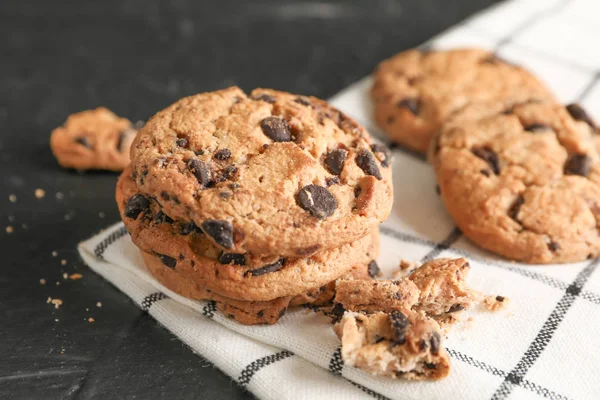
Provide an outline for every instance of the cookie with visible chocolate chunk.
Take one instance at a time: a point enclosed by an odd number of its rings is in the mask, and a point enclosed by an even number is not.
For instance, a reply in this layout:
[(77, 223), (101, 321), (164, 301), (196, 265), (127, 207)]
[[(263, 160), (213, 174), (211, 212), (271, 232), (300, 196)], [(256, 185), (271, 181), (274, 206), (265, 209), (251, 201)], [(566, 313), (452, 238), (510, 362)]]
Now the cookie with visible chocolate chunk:
[(301, 257), (290, 257), (275, 255), (255, 255), (251, 253), (236, 253), (224, 251), (213, 244), (202, 230), (192, 222), (171, 218), (154, 198), (139, 193), (135, 184), (131, 177), (131, 169), (127, 168), (122, 174), (117, 184), (116, 197), (121, 217), (135, 245), (143, 251), (157, 257), (165, 266), (174, 270), (196, 286), (207, 289), (216, 294), (233, 299), (251, 301), (268, 301), (278, 298), (296, 295), (318, 289), (348, 272), (354, 267), (359, 266), (364, 271), (378, 254), (379, 248), (379, 238), (377, 228), (361, 239), (333, 249), (316, 251)]
[(129, 163), (129, 149), (140, 124), (132, 125), (129, 120), (119, 117), (104, 107), (100, 107), (93, 110), (83, 111), (69, 116), (64, 125), (55, 129), (51, 134), (50, 147), (57, 160), (62, 167), (80, 170), (99, 169), (103, 170), (122, 171)]
[(387, 60), (381, 62), (374, 73), (374, 85), (371, 92), (375, 105), (375, 121), (393, 141), (422, 153), (426, 153), (432, 136), (455, 113), (470, 104), (484, 101), (497, 100), (503, 102), (506, 106), (533, 99), (544, 100), (552, 99), (552, 94), (537, 78), (522, 68), (503, 61), (492, 53), (479, 49), (457, 49), (448, 51), (432, 51), (410, 50), (398, 54)]
[[(528, 102), (507, 108), (501, 103), (484, 103), (468, 107), (456, 115), (457, 122), (450, 121), (435, 139), (430, 155), (445, 206), (461, 231), (477, 245), (510, 259), (530, 263), (559, 263), (579, 261), (600, 256), (600, 160), (595, 141), (595, 129), (578, 108), (566, 107), (550, 102)], [(461, 113), (478, 116), (463, 119)]]
[(134, 179), (141, 194), (155, 199), (170, 218), (193, 222), (221, 250), (232, 253), (270, 254), (286, 257), (303, 257), (316, 251), (334, 249), (363, 238), (388, 216), (393, 201), (389, 150), (373, 143), (367, 131), (353, 120), (319, 99), (265, 89), (256, 89), (249, 96), (237, 87), (184, 98), (154, 116), (138, 134), (131, 150)]

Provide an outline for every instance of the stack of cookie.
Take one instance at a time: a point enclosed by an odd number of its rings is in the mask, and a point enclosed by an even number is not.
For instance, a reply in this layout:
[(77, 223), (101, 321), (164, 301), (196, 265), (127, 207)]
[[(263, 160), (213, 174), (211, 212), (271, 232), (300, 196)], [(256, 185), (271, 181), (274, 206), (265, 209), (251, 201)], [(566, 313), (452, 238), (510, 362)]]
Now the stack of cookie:
[(368, 132), (353, 120), (319, 99), (264, 89), (256, 89), (249, 96), (236, 87), (182, 99), (154, 116), (139, 132), (131, 148), (131, 164), (119, 178), (116, 196), (122, 218), (151, 273), (168, 288), (188, 298), (214, 300), (220, 311), (244, 324), (275, 323), (289, 306), (312, 303), (323, 304), (331, 301), (337, 278), (368, 278), (377, 274), (378, 226), (390, 213), (392, 202), (391, 160), (388, 148), (372, 143)]
[(381, 63), (375, 73), (375, 84), (372, 91), (378, 123), (392, 140), (419, 152), (428, 153), (435, 170), (442, 200), (460, 230), (475, 243), (486, 249), (510, 259), (530, 263), (551, 263), (579, 261), (600, 256), (600, 155), (599, 151), (600, 131), (588, 114), (578, 105), (562, 106), (536, 77), (524, 69), (506, 62), (484, 50), (460, 50), (427, 52), (416, 50), (407, 51)]

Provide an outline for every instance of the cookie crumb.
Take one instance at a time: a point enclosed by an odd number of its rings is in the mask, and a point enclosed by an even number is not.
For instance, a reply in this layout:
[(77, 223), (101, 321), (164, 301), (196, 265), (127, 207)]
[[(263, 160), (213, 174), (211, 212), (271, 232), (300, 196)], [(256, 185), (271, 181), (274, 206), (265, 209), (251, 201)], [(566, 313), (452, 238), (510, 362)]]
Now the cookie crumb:
[(42, 277), (39, 281), (41, 285), (45, 285), (46, 284), (46, 280), (43, 278)]
[(56, 281), (56, 286), (60, 286), (60, 282), (58, 281)]
[(64, 280), (68, 279), (68, 275), (66, 272), (62, 274), (63, 279), (66, 279)]
[(9, 197), (9, 201), (13, 203), (16, 203), (17, 201), (17, 196), (13, 194), (10, 194)]
[(6, 228), (6, 232), (9, 233), (9, 234), (14, 232), (14, 228), (11, 226), (7, 226)]
[(86, 308), (86, 312), (89, 312), (89, 308), (87, 306)]
[(399, 264), (399, 268), (402, 270), (412, 270), (417, 268), (418, 264), (417, 262), (405, 260), (406, 259), (401, 259)]
[(69, 274), (69, 279), (74, 280), (78, 280), (82, 278), (83, 276), (83, 275), (79, 273), (75, 273), (70, 275)]
[(52, 300), (52, 298), (50, 297), (48, 297), (46, 303), (49, 304)]
[(47, 303), (51, 303), (54, 304), (56, 310), (57, 309), (63, 304), (63, 301), (60, 299), (53, 299), (49, 297)]
[(55, 195), (57, 200), (61, 200), (64, 199), (64, 194), (61, 192), (56, 192), (56, 194)]
[(39, 188), (37, 188), (34, 193), (36, 198), (40, 199), (44, 198), (46, 193), (43, 189)]
[(91, 323), (95, 322), (95, 319), (91, 317), (89, 319), (88, 317), (88, 322)]
[(97, 302), (96, 305), (99, 309), (100, 308), (102, 307), (102, 303), (101, 302)]
[(58, 322), (60, 320), (57, 318), (53, 321)]
[(57, 251), (52, 251), (52, 253), (51, 253), (53, 257), (56, 257), (58, 255)]
[(498, 311), (506, 307), (509, 299), (503, 296), (498, 295), (494, 296), (495, 295), (489, 295), (491, 296), (486, 296), (484, 300), (484, 305), (488, 311)]
[(61, 265), (65, 266), (67, 263), (66, 259), (62, 259), (61, 261)]

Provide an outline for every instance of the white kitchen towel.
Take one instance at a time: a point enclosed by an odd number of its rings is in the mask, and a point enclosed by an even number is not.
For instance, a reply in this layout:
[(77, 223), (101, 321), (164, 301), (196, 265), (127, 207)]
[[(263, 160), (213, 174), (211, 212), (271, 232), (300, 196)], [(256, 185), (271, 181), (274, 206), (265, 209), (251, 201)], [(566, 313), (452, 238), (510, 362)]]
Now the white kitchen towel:
[[(597, 260), (567, 265), (531, 266), (508, 262), (478, 248), (463, 237), (447, 214), (437, 194), (432, 170), (422, 157), (395, 147), (394, 171), (395, 201), (392, 216), (382, 225), (382, 254), (378, 261), (387, 277), (402, 258), (419, 262), (437, 257), (467, 257), (473, 266), (468, 281), (475, 288), (490, 294), (500, 294), (511, 298), (507, 311), (493, 313), (478, 309), (471, 313), (472, 319), (455, 326), (446, 342), (454, 370), (448, 378), (438, 382), (410, 382), (372, 376), (344, 364), (340, 357), (339, 342), (327, 317), (302, 309), (290, 310), (276, 326), (243, 326), (221, 315), (212, 302), (191, 301), (168, 290), (152, 278), (122, 224), (114, 225), (79, 245), (81, 256), (92, 269), (110, 281), (159, 322), (241, 385), (262, 399), (515, 399), (600, 399), (600, 341), (595, 337), (600, 330), (600, 274)], [(493, 49), (503, 58), (529, 67), (550, 85), (563, 102), (579, 101), (592, 112), (600, 110), (600, 0), (516, 0), (503, 3), (471, 18), (427, 43), (435, 49), (474, 45)], [(372, 120), (368, 92), (371, 82), (367, 77), (331, 99), (333, 104), (366, 125), (373, 134), (382, 138)]]

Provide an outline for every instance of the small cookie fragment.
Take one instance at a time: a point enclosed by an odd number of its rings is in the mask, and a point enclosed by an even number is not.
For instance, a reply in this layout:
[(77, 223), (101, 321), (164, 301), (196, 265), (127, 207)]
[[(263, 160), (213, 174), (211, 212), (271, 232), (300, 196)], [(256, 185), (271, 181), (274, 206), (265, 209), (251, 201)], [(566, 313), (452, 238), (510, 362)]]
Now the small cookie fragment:
[(490, 296), (486, 296), (483, 302), (486, 309), (490, 311), (498, 311), (506, 308), (510, 300), (504, 296), (498, 295), (492, 295)]
[(106, 108), (100, 107), (93, 110), (89, 110), (70, 115), (64, 125), (55, 129), (51, 134), (50, 146), (57, 160), (62, 167), (80, 170), (99, 169), (103, 170), (122, 171), (129, 163), (129, 149), (137, 132), (137, 125), (135, 126), (127, 119), (119, 117)]

